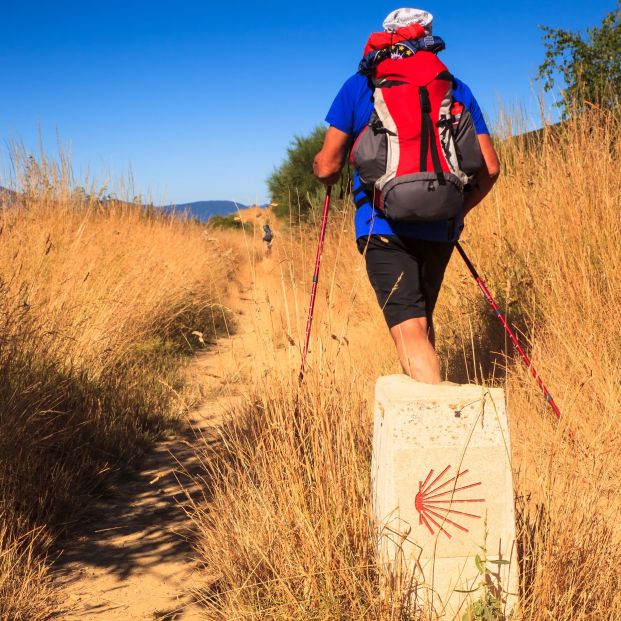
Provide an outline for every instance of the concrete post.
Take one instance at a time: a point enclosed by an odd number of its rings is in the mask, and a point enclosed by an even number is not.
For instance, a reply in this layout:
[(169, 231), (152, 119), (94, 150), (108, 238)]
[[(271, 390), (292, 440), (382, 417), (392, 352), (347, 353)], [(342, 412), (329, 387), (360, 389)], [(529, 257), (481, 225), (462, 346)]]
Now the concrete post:
[(381, 377), (376, 384), (372, 471), (373, 509), (378, 528), (378, 550), (382, 573), (382, 588), (385, 596), (407, 589), (409, 602), (444, 619), (461, 619), (471, 605), (486, 598), (488, 607), (498, 606), (494, 619), (508, 618), (517, 607), (518, 574), (515, 540), (514, 507), (509, 435), (503, 389), (470, 385), (426, 385), (403, 375)]

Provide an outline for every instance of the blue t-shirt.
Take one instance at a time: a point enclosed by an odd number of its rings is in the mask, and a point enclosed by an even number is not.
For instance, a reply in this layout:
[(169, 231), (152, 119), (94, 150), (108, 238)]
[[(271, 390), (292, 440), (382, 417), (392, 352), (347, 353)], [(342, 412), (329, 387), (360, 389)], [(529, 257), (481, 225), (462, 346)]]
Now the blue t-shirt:
[[(372, 90), (369, 85), (367, 77), (358, 73), (347, 80), (337, 95), (325, 119), (328, 124), (350, 135), (354, 140), (369, 122), (374, 107)], [(355, 217), (356, 238), (364, 237), (370, 234), (393, 235), (430, 241), (447, 241), (448, 221), (398, 223), (387, 220), (381, 211), (375, 209), (368, 202), (357, 209)], [(480, 108), (469, 87), (458, 79), (454, 78), (453, 98), (463, 104), (470, 112), (477, 134), (490, 134)], [(354, 173), (354, 199), (360, 199), (364, 193), (359, 176)], [(463, 215), (460, 215), (455, 225), (456, 238), (463, 226)]]

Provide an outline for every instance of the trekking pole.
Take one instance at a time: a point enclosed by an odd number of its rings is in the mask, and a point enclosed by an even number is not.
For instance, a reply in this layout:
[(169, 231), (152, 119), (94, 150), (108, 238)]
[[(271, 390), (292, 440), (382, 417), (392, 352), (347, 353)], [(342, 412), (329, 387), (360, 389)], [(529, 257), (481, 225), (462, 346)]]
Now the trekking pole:
[(546, 400), (549, 404), (557, 418), (560, 419), (561, 413), (552, 396), (546, 387), (541, 378), (533, 366), (530, 359), (521, 346), (516, 336), (508, 324), (504, 316), (477, 272), (474, 266), (458, 241), (455, 246), (485, 297), (495, 312), (497, 316), (521, 357), (544, 394)]
[(306, 327), (305, 342), (303, 350), (299, 378), (300, 383), (304, 376), (305, 366), (310, 340), (311, 331), (314, 308), (319, 276), (321, 257), (325, 236), (328, 213), (330, 205), (331, 191), (331, 186), (327, 186), (323, 212), (314, 270), (307, 322)]

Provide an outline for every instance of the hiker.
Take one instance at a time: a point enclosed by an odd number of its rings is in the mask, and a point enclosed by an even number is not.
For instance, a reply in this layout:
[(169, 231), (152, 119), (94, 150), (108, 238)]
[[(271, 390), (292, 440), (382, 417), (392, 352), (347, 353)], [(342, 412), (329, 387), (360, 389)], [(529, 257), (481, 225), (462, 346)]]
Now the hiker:
[(468, 86), (450, 74), (437, 55), (445, 46), (444, 41), (432, 33), (433, 15), (420, 9), (404, 8), (391, 12), (383, 22), (384, 31), (372, 34), (368, 41), (357, 73), (346, 81), (337, 95), (326, 117), (329, 125), (322, 148), (315, 158), (314, 173), (319, 180), (330, 187), (338, 180), (350, 148), (355, 171), (353, 193), (356, 205), (355, 228), (358, 249), (365, 257), (367, 273), (395, 344), (403, 371), (416, 380), (433, 384), (441, 382), (439, 361), (436, 355), (432, 316), (447, 264), (462, 229), (465, 215), (489, 193), (499, 174), (499, 162), (480, 108)]
[(268, 223), (263, 226), (264, 235), (262, 239), (264, 247), (264, 251), (266, 256), (270, 256), (273, 238), (273, 233)]

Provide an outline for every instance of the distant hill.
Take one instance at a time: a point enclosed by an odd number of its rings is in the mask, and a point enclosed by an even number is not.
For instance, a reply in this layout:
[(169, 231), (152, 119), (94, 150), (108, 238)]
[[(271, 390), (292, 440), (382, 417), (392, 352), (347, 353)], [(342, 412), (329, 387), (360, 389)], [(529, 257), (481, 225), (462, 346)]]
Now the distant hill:
[[(243, 211), (247, 212), (244, 217), (246, 219), (250, 218), (248, 210), (261, 210), (266, 209), (269, 205), (253, 205), (249, 206), (232, 201), (224, 200), (209, 200), (207, 201), (199, 201), (175, 205), (165, 205), (158, 208), (168, 213), (175, 213), (181, 216), (186, 216), (205, 222), (212, 216), (225, 216), (238, 213), (239, 211)], [(8, 206), (13, 205), (16, 201), (19, 194), (0, 185), (0, 203)], [(115, 202), (131, 205), (131, 203), (114, 199)], [(251, 217), (260, 217), (253, 213)]]
[[(186, 213), (192, 218), (196, 218), (202, 221), (206, 221), (212, 216), (225, 216), (237, 213), (238, 211), (248, 209), (247, 205), (224, 200), (207, 200), (175, 205), (167, 205), (160, 207), (168, 212), (174, 212), (182, 215)], [(267, 206), (259, 206), (263, 208)]]

